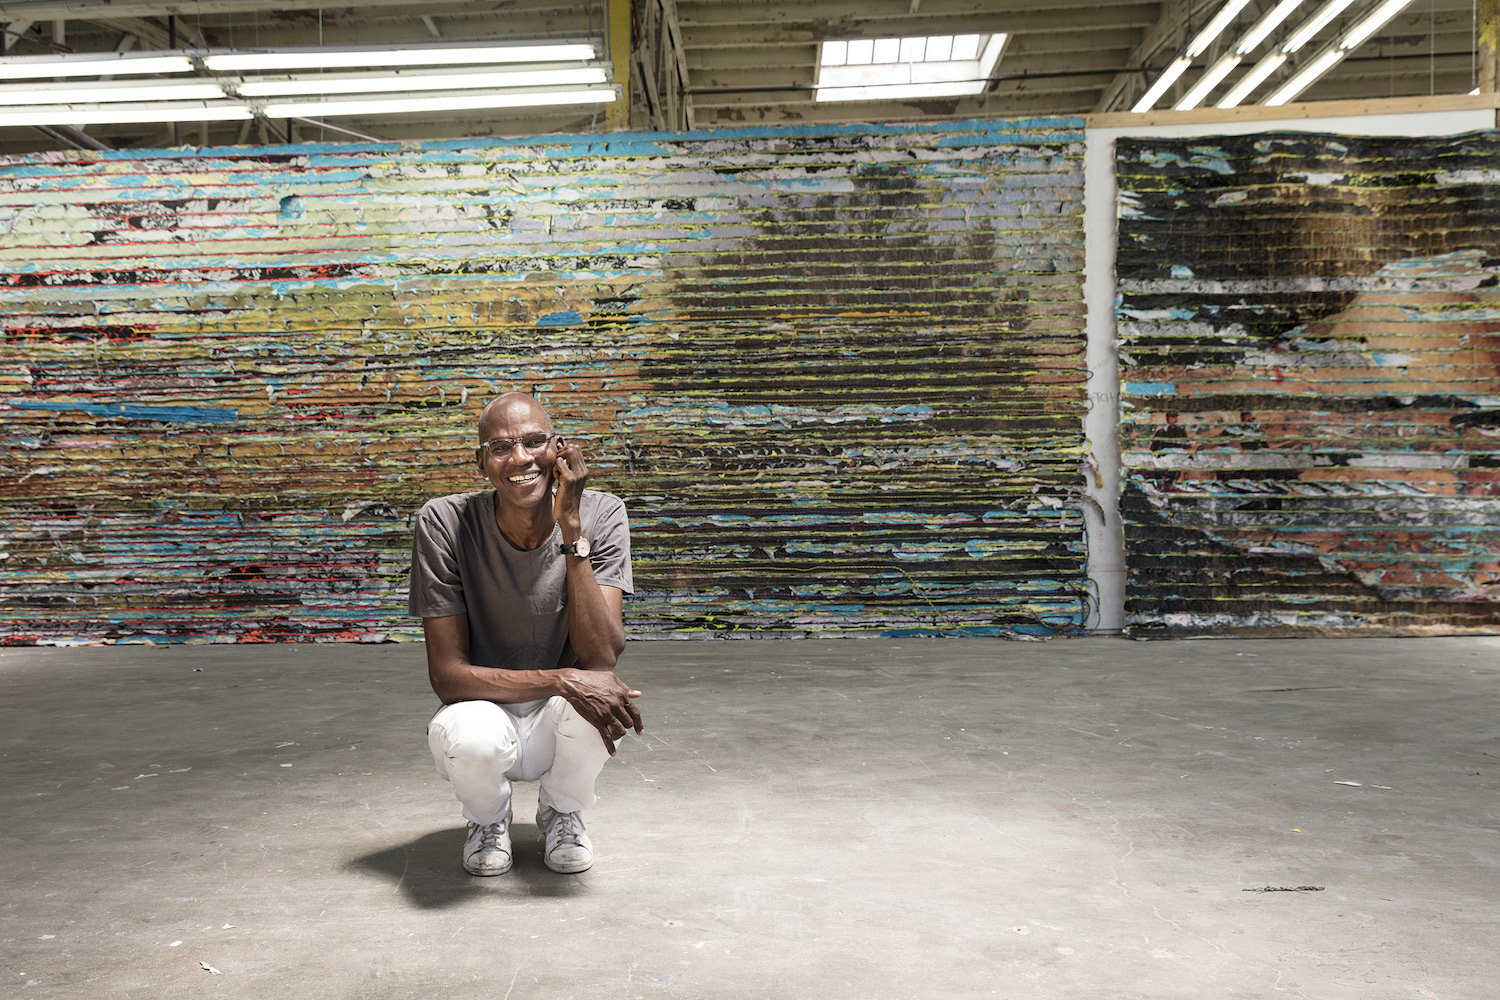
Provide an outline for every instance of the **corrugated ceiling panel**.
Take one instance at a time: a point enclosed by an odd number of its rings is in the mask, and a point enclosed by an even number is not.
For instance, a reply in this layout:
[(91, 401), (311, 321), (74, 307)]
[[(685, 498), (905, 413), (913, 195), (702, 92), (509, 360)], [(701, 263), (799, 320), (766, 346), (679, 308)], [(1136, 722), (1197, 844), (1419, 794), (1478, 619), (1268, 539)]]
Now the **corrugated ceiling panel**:
[(1, 412), (5, 417), (2, 641), (383, 639), (417, 634), (403, 614), (409, 515), (429, 496), (482, 486), (472, 466), (473, 421), (484, 398), (512, 388), (535, 390), (592, 453), (597, 485), (627, 497), (632, 515), (638, 594), (627, 611), (633, 635), (1049, 632), (1078, 625), (1086, 589), (1076, 497), (1082, 406), (1082, 130), (1076, 119), (847, 127), (568, 137), (480, 144), (334, 145), (37, 155), (0, 164)]

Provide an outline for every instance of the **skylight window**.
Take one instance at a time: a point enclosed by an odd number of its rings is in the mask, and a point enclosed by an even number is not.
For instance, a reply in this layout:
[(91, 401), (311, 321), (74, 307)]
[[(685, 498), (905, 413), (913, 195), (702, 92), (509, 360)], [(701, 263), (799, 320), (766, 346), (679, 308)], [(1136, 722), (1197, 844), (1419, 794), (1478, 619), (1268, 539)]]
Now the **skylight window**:
[(999, 33), (824, 41), (820, 48), (815, 94), (816, 101), (860, 101), (976, 95), (984, 91), (1009, 36)]

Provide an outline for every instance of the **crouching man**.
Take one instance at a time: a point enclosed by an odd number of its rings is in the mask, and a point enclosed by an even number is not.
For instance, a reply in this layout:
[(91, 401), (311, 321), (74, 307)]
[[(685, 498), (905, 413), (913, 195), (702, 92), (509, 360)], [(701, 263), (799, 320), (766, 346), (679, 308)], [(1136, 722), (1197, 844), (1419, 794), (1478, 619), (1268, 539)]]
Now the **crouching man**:
[(479, 418), (476, 464), (493, 489), (442, 497), (426, 503), (416, 517), (409, 594), (409, 613), (422, 617), (430, 682), (443, 706), (428, 724), (429, 745), (439, 772), (450, 782), (469, 825), (462, 866), (473, 875), (498, 875), (511, 869), (511, 781), (539, 781), (537, 823), (548, 868), (565, 874), (585, 871), (592, 863), (592, 846), (579, 813), (595, 803), (594, 782), (628, 729), (643, 732), (635, 691), (613, 672), (625, 644), (622, 597), (633, 589), (625, 505), (616, 496), (584, 488), (589, 474), (581, 448), (554, 433), (549, 415), (533, 397), (513, 392), (489, 402)]

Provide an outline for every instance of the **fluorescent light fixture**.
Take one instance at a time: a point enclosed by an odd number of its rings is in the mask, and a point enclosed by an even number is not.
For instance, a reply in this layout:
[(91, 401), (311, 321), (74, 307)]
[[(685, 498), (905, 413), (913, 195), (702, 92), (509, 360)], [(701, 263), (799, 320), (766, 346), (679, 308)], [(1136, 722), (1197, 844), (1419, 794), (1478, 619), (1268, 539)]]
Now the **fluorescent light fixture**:
[(1277, 6), (1267, 13), (1247, 31), (1235, 45), (1234, 52), (1242, 56), (1247, 55), (1255, 50), (1273, 30), (1275, 30), (1304, 0), (1283, 0)]
[(123, 123), (158, 123), (249, 120), (253, 115), (248, 107), (234, 102), (205, 102), (195, 105), (173, 104), (128, 105), (116, 104), (93, 106), (84, 104), (68, 105), (36, 105), (14, 110), (0, 110), (0, 127), (9, 126), (65, 125), (78, 126)]
[(1331, 48), (1323, 53), (1299, 71), (1272, 94), (1264, 103), (1269, 106), (1278, 106), (1289, 102), (1344, 57), (1345, 51), (1338, 48)]
[(982, 94), (1009, 37), (1002, 32), (986, 36), (977, 34), (926, 36), (822, 42), (813, 99), (819, 102), (888, 100), (916, 97), (952, 97)]
[(202, 57), (203, 66), (212, 71), (347, 68), (378, 69), (405, 66), (465, 65), (534, 62), (575, 62), (593, 60), (597, 54), (592, 43), (556, 43), (552, 44), (488, 45), (464, 45), (347, 48), (341, 47), (290, 49), (261, 52), (244, 52), (209, 54)]
[(1192, 59), (1203, 53), (1208, 47), (1249, 2), (1249, 0), (1226, 0), (1225, 4), (1186, 48), (1183, 54)]
[(29, 105), (190, 100), (217, 100), (227, 96), (221, 84), (205, 80), (196, 82), (154, 81), (119, 83), (108, 81), (93, 81), (81, 83), (53, 84), (0, 85), (0, 106)]
[(1216, 106), (1222, 109), (1232, 108), (1237, 106), (1268, 77), (1278, 69), (1288, 60), (1286, 53), (1276, 52), (1266, 56), (1242, 77), (1223, 97)]
[(1153, 85), (1145, 93), (1131, 109), (1133, 113), (1142, 113), (1150, 110), (1156, 102), (1191, 65), (1192, 59), (1181, 55), (1166, 67)]
[[(598, 47), (590, 42), (571, 41), (551, 43), (478, 44), (312, 48), (263, 52), (203, 51), (0, 57), (0, 80), (36, 81), (11, 85), (0, 83), (0, 126), (243, 121), (260, 114), (286, 118), (453, 112), (484, 109), (599, 104), (619, 100), (621, 88), (609, 84), (608, 67), (593, 61)], [(139, 74), (190, 73), (197, 68), (227, 76), (186, 79), (130, 80)], [(299, 66), (336, 71), (302, 75), (241, 76), (251, 69), (290, 70)], [(303, 100), (260, 107), (261, 99), (289, 97)], [(106, 78), (54, 83), (55, 78), (86, 76)], [(388, 72), (336, 72), (338, 68), (358, 67)]]
[(1339, 47), (1346, 50), (1355, 49), (1381, 28), (1397, 14), (1410, 4), (1412, 0), (1387, 0), (1349, 31), (1339, 43)]
[(1295, 53), (1320, 32), (1331, 21), (1354, 3), (1354, 0), (1330, 0), (1320, 10), (1300, 26), (1290, 37), (1282, 47), (1282, 52)]
[(247, 80), (234, 88), (243, 97), (293, 96), (329, 94), (375, 93), (494, 89), (510, 87), (567, 86), (573, 87), (608, 83), (606, 71), (598, 66), (555, 70), (533, 70), (467, 73), (434, 73), (347, 75), (321, 75), (270, 80)]
[(1212, 65), (1174, 107), (1175, 110), (1190, 110), (1197, 107), (1223, 78), (1241, 62), (1241, 57), (1231, 53), (1223, 56)]
[(265, 116), (275, 118), (314, 118), (331, 115), (374, 115), (420, 113), (436, 113), (510, 107), (531, 107), (607, 103), (618, 99), (617, 87), (607, 86), (556, 91), (498, 92), (483, 94), (453, 94), (430, 97), (316, 101), (299, 103), (269, 104), (260, 109)]
[(191, 59), (182, 55), (117, 53), (113, 54), (64, 55), (56, 56), (31, 56), (0, 58), (0, 79), (45, 79), (59, 77), (142, 75), (192, 72), (194, 68)]

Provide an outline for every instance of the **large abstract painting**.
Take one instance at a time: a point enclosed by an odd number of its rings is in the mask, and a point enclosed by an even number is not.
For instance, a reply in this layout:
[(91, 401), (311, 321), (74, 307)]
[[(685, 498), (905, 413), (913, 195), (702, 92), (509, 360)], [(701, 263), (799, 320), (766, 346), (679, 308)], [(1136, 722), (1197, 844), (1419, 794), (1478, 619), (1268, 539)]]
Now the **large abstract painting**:
[(514, 388), (537, 393), (590, 452), (597, 485), (626, 497), (632, 519), (638, 592), (626, 608), (632, 635), (1050, 634), (1079, 627), (1087, 597), (1077, 492), (1083, 388), (1081, 121), (1069, 119), (582, 136), (462, 143), (310, 145), (44, 154), (0, 161), (0, 410), (0, 642), (382, 641), (420, 634), (403, 612), (411, 514), (429, 496), (483, 486), (472, 465), (475, 414), (486, 397)]
[(1118, 327), (1125, 383), (1122, 408), (1126, 477), (1123, 502), (1129, 574), (1128, 625), (1136, 634), (1500, 632), (1500, 134), (1489, 132), (1450, 138), (1374, 138), (1281, 134), (1233, 138), (1122, 141), (1119, 145)]

